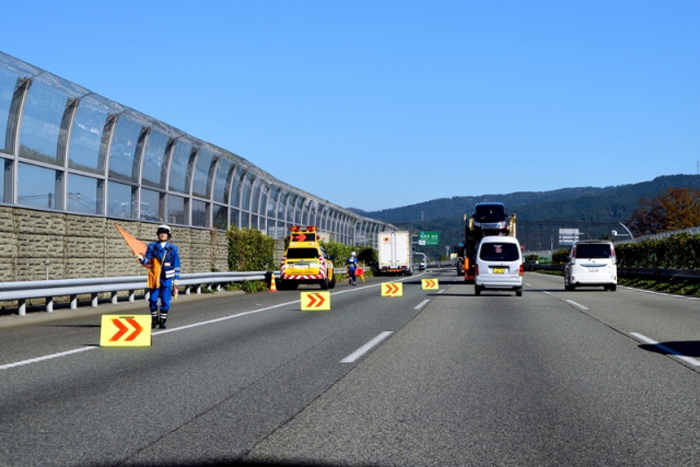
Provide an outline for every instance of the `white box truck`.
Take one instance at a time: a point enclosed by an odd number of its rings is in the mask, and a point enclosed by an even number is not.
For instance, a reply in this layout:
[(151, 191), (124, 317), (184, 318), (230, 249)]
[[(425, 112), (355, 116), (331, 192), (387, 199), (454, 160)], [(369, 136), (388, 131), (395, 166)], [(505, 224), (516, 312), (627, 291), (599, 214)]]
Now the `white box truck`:
[(375, 274), (396, 275), (412, 275), (413, 269), (411, 237), (409, 231), (378, 232), (378, 262)]

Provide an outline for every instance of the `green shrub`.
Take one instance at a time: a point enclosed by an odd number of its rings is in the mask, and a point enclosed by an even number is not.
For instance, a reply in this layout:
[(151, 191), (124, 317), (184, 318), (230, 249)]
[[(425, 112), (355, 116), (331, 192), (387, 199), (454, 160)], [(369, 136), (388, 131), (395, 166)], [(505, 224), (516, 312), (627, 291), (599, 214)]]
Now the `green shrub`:
[(257, 230), (244, 228), (231, 227), (228, 231), (228, 262), (229, 270), (234, 271), (271, 271), (275, 268), (273, 259), (274, 245), (274, 240)]
[(552, 254), (552, 258), (551, 263), (555, 265), (561, 265), (566, 263), (570, 253), (570, 249), (566, 248), (565, 249), (561, 249), (556, 251)]
[(642, 242), (622, 244), (615, 247), (619, 266), (627, 267), (667, 268), (684, 269), (695, 269), (700, 268), (700, 235), (691, 235), (687, 233), (681, 233), (662, 240), (647, 240)]

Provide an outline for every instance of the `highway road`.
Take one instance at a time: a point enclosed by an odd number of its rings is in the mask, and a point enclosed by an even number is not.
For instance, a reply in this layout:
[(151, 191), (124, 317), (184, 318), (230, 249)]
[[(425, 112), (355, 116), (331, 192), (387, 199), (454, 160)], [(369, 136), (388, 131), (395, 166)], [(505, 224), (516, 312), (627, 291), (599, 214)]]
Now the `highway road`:
[[(343, 283), (331, 292), (331, 311), (301, 311), (299, 291), (242, 295), (227, 292), (179, 299), (174, 305), (167, 330), (154, 330), (151, 348), (100, 348), (100, 313), (127, 315), (146, 311), (145, 303), (105, 305), (98, 308), (35, 314), (22, 318), (0, 318), (0, 466), (133, 466), (232, 465), (394, 466), (571, 465), (695, 465), (700, 463), (700, 304), (697, 300), (618, 287), (617, 293), (588, 288), (564, 293), (562, 278), (526, 272), (524, 296), (486, 291), (479, 297), (451, 271), (431, 271), (405, 279), (402, 297), (380, 297), (380, 278), (352, 287)], [(439, 291), (421, 290), (421, 278), (439, 278)]]

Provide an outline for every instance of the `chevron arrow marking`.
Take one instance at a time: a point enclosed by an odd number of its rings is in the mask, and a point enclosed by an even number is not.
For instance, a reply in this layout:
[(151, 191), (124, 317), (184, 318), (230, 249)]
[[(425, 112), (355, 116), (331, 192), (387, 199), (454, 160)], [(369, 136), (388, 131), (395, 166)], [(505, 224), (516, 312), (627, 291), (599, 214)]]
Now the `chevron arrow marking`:
[(398, 283), (384, 283), (382, 286), (382, 296), (387, 296), (391, 297), (398, 296), (402, 296), (402, 284)]
[(151, 315), (134, 315), (130, 316), (110, 315), (102, 315), (102, 321), (100, 337), (100, 345), (103, 347), (150, 347), (152, 344), (152, 337), (150, 325), (151, 319)]
[(301, 292), (301, 307), (302, 311), (320, 311), (324, 310), (327, 311), (331, 309), (330, 292)]
[(308, 307), (320, 307), (325, 303), (325, 299), (321, 294), (317, 293), (313, 293), (308, 295), (310, 300)]
[[(129, 330), (129, 328), (123, 324), (121, 322), (119, 318), (115, 318), (111, 320), (118, 329), (117, 333), (113, 335), (110, 341), (115, 342), (122, 338)], [(134, 332), (129, 335), (124, 341), (134, 341), (143, 330), (143, 328), (135, 319), (131, 317), (122, 318), (134, 327)]]

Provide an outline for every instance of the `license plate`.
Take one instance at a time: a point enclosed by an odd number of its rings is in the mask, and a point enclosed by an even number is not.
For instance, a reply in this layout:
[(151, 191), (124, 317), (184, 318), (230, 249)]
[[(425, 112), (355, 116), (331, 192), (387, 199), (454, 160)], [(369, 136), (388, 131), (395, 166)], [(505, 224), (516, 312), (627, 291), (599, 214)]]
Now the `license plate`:
[(505, 274), (506, 271), (505, 268), (493, 268), (493, 273), (496, 274)]
[(296, 269), (306, 269), (310, 266), (309, 265), (305, 264), (300, 264), (298, 263), (293, 266)]
[(589, 268), (589, 270), (588, 268), (589, 272), (595, 273), (599, 271), (597, 270), (600, 268), (595, 267), (593, 268)]

